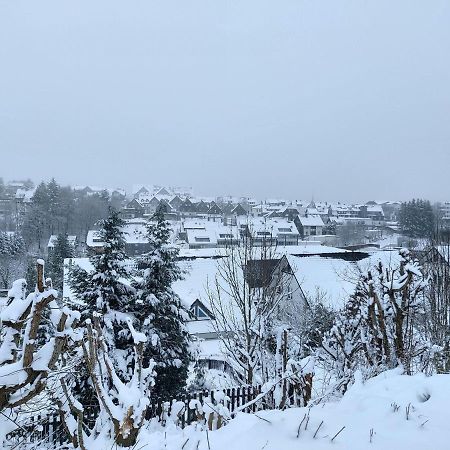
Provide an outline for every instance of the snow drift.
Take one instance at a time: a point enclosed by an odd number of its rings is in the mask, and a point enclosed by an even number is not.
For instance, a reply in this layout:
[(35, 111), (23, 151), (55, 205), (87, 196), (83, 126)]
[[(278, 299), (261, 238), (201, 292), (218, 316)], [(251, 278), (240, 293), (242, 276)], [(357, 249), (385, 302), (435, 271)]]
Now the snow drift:
[(138, 446), (150, 450), (164, 449), (171, 450), (209, 450), (262, 450), (297, 450), (302, 448), (310, 450), (331, 449), (361, 450), (370, 449), (444, 450), (449, 448), (450, 436), (448, 425), (448, 410), (450, 402), (450, 375), (437, 375), (430, 377), (421, 374), (413, 376), (402, 375), (399, 368), (370, 379), (364, 384), (358, 380), (340, 401), (323, 403), (307, 408), (296, 408), (283, 411), (261, 411), (254, 415), (241, 413), (220, 430), (208, 432), (198, 426), (191, 426), (181, 431), (172, 424), (163, 428), (156, 424), (143, 431)]

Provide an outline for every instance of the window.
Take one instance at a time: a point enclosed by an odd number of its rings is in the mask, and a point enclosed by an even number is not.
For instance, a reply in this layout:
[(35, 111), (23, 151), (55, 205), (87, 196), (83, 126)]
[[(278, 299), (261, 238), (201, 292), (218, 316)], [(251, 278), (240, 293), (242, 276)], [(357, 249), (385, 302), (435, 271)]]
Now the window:
[(260, 236), (271, 236), (271, 233), (269, 232), (257, 232), (257, 235)]
[(278, 228), (279, 232), (288, 232), (288, 233), (292, 232), (292, 229), (290, 228)]
[(230, 239), (234, 236), (231, 234), (219, 234), (220, 238), (228, 238)]
[(208, 237), (195, 237), (195, 241), (198, 242), (210, 242), (210, 238)]
[(208, 362), (208, 368), (222, 371), (224, 370), (224, 361), (210, 360)]
[(207, 313), (200, 307), (197, 305), (195, 305), (191, 310), (197, 320), (201, 320), (208, 319), (209, 317)]

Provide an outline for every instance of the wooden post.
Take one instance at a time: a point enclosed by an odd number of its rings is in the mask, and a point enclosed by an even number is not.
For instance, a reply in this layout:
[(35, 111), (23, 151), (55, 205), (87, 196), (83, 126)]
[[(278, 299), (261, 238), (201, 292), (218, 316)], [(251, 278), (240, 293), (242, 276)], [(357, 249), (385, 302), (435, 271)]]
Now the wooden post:
[(44, 262), (42, 259), (38, 259), (37, 262), (37, 287), (39, 292), (44, 292)]
[[(288, 332), (286, 328), (283, 332), (282, 356), (283, 377), (284, 377), (287, 369), (287, 354), (288, 336)], [(287, 380), (284, 378), (282, 382), (282, 399), (280, 407), (282, 409), (286, 406), (287, 398)]]

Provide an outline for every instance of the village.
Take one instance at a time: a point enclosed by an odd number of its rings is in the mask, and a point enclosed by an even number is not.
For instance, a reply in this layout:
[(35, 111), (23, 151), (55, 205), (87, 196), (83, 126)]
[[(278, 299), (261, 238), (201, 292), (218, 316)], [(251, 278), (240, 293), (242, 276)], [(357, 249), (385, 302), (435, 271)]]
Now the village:
[[(189, 332), (199, 347), (198, 364), (207, 371), (209, 388), (232, 386), (238, 378), (233, 378), (233, 362), (228, 360), (220, 336), (227, 332), (225, 323), (216, 320), (211, 303), (211, 292), (219, 276), (223, 262), (250, 242), (252, 248), (262, 250), (252, 258), (264, 268), (264, 276), (249, 286), (254, 289), (277, 285), (281, 306), (297, 305), (297, 314), (304, 314), (309, 305), (319, 301), (334, 312), (341, 310), (355, 290), (358, 275), (377, 260), (391, 261), (403, 244), (411, 245), (411, 240), (402, 234), (398, 220), (401, 202), (387, 201), (383, 202), (369, 201), (365, 204), (355, 205), (314, 201), (294, 201), (270, 199), (262, 201), (247, 197), (211, 197), (195, 196), (190, 188), (137, 185), (129, 195), (123, 189), (107, 189), (91, 187), (73, 187), (74, 191), (88, 197), (104, 195), (113, 200), (124, 223), (122, 230), (125, 242), (126, 264), (130, 270), (137, 269), (139, 258), (151, 249), (146, 230), (156, 211), (162, 213), (170, 228), (170, 241), (178, 250), (178, 259), (184, 278), (174, 283), (173, 289), (186, 304), (191, 316), (187, 323)], [(63, 301), (74, 301), (69, 281), (69, 272), (76, 265), (88, 271), (93, 270), (89, 257), (104, 252), (104, 242), (95, 226), (84, 235), (66, 235), (73, 255), (64, 261)], [(22, 183), (7, 184), (3, 197), (3, 218), (7, 211), (15, 211), (15, 218), (26, 214), (35, 190), (26, 188)], [(450, 203), (435, 206), (445, 228), (450, 222)], [(45, 253), (50, 257), (57, 241), (58, 235), (50, 235)], [(423, 252), (428, 243), (421, 240), (415, 243), (417, 251)], [(246, 284), (250, 282), (244, 275), (246, 268), (242, 265), (239, 269)]]

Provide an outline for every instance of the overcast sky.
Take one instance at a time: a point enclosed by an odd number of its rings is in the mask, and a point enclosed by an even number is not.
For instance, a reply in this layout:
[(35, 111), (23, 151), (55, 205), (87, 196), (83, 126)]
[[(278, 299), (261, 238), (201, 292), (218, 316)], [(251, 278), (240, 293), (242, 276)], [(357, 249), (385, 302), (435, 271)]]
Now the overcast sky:
[(419, 196), (436, 200), (450, 200), (450, 2), (446, 0), (326, 0), (232, 0), (158, 0), (76, 0), (0, 0), (0, 176), (6, 179), (30, 177), (36, 181), (54, 176), (62, 183), (130, 187), (134, 182), (192, 186), (195, 192), (204, 195), (226, 194), (330, 200), (406, 199)]

